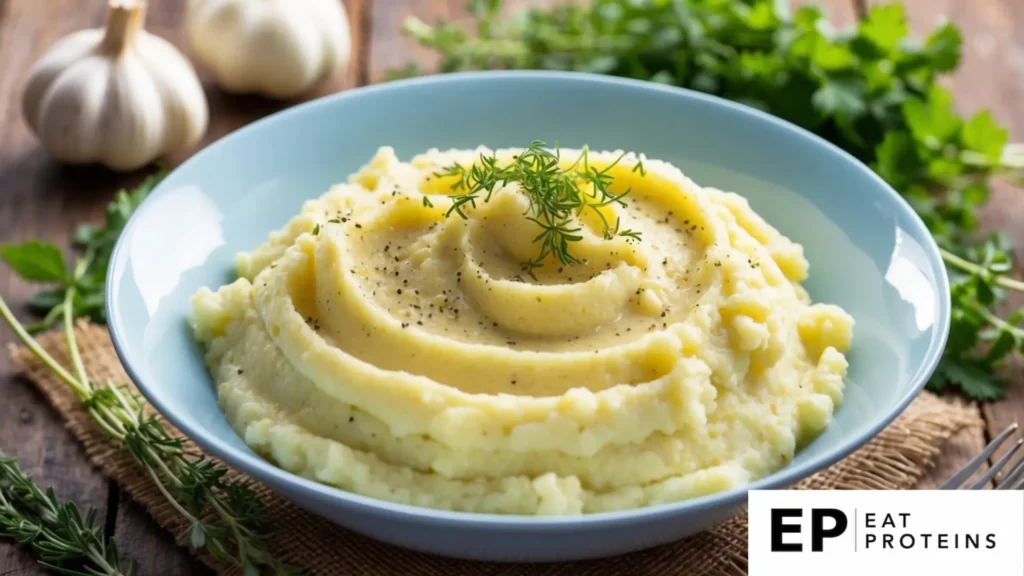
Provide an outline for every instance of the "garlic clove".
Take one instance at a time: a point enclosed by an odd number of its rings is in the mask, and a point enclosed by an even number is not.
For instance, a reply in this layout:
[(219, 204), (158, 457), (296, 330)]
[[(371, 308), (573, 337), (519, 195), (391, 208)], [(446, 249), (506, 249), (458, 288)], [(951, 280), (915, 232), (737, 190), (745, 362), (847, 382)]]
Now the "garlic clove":
[(167, 150), (177, 150), (187, 148), (199, 142), (205, 133), (209, 122), (209, 110), (204, 90), (197, 77), (195, 82), (181, 82), (180, 78), (195, 77), (195, 72), (191, 65), (172, 44), (162, 38), (150, 35), (145, 39), (146, 49), (139, 51), (138, 56), (145, 63), (153, 81), (163, 96), (164, 108), (168, 118), (165, 128), (165, 139), (161, 147)]
[(150, 151), (162, 148), (165, 128), (167, 121), (159, 92), (144, 64), (137, 58), (121, 58), (114, 62), (107, 83), (107, 92), (98, 132), (109, 135), (100, 143), (99, 157), (114, 170), (127, 170), (144, 165), (152, 160)]
[(332, 0), (314, 0), (312, 4), (313, 10), (313, 21), (320, 31), (320, 35), (324, 43), (323, 50), (326, 57), (320, 72), (322, 79), (330, 76), (335, 70), (345, 66), (349, 62), (351, 55), (350, 25), (345, 11), (336, 9), (337, 3), (331, 4)]
[(75, 164), (91, 163), (97, 159), (94, 134), (98, 134), (107, 90), (110, 62), (104, 59), (90, 56), (78, 61), (57, 77), (47, 90), (41, 104), (37, 130), (40, 138), (47, 146), (52, 155), (65, 162)]
[(72, 34), (60, 40), (44, 54), (34, 66), (23, 92), (22, 104), (23, 112), (30, 125), (39, 123), (39, 112), (46, 89), (51, 85), (58, 75), (62, 73), (74, 63), (81, 60), (91, 54), (100, 35), (97, 30), (84, 30)]

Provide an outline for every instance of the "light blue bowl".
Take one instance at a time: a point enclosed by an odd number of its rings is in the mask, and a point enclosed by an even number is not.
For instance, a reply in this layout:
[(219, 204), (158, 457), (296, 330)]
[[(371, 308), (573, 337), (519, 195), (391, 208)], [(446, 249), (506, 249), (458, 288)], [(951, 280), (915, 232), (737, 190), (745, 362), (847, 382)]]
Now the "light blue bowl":
[(570, 147), (637, 151), (675, 164), (698, 183), (742, 193), (765, 219), (804, 247), (811, 266), (807, 287), (814, 300), (842, 305), (856, 320), (846, 397), (828, 430), (798, 454), (789, 466), (749, 488), (785, 488), (849, 454), (891, 422), (919, 392), (939, 361), (949, 324), (948, 281), (935, 243), (912, 209), (870, 169), (822, 139), (758, 111), (709, 96), (653, 84), (580, 74), (529, 72), (494, 72), (445, 75), (358, 89), (289, 109), (238, 131), (207, 148), (172, 173), (133, 215), (114, 252), (107, 290), (110, 329), (120, 358), (134, 382), (159, 412), (210, 453), (268, 485), (287, 498), (350, 529), (401, 546), (460, 558), (529, 561), (569, 560), (622, 553), (669, 542), (701, 531), (737, 512), (746, 503), (746, 488), (644, 509), (566, 518), (486, 515), (437, 511), (378, 501), (310, 481), (277, 468), (252, 452), (222, 416), (198, 346), (186, 326), (190, 296), (202, 286), (216, 287), (233, 279), (233, 255), (256, 246), (310, 200), (361, 167), (381, 145), (393, 145), (403, 159), (432, 147), (525, 146), (535, 139)]

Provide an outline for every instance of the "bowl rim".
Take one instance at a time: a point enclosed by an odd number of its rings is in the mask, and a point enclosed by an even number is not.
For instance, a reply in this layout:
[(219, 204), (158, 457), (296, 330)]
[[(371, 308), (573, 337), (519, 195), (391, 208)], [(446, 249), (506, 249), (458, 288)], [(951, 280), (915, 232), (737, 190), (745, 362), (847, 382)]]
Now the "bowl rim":
[(105, 287), (105, 304), (109, 330), (116, 353), (130, 379), (155, 409), (205, 451), (260, 482), (266, 483), (280, 492), (280, 486), (291, 486), (322, 502), (328, 500), (364, 513), (445, 525), (474, 526), (519, 530), (550, 529), (628, 523), (641, 518), (651, 520), (692, 512), (741, 505), (750, 491), (785, 488), (838, 462), (876, 436), (907, 408), (935, 371), (947, 341), (950, 324), (950, 300), (948, 276), (939, 249), (930, 232), (911, 206), (882, 178), (850, 154), (816, 134), (760, 110), (719, 97), (687, 89), (652, 82), (580, 72), (542, 71), (474, 71), (432, 75), (349, 89), (281, 110), (233, 131), (194, 154), (173, 171), (185, 170), (194, 162), (201, 162), (205, 153), (225, 147), (254, 131), (347, 100), (368, 97), (374, 93), (447, 83), (526, 79), (556, 82), (578, 82), (621, 87), (671, 95), (681, 100), (714, 105), (806, 140), (866, 174), (897, 209), (908, 215), (915, 234), (928, 240), (922, 245), (937, 276), (937, 314), (929, 347), (911, 379), (911, 385), (882, 418), (831, 451), (797, 465), (791, 465), (747, 485), (686, 500), (632, 509), (567, 516), (511, 515), (440, 510), (376, 499), (320, 483), (280, 468), (252, 452), (243, 451), (208, 432), (200, 425), (193, 426), (180, 418), (161, 401), (154, 385), (140, 377), (134, 367), (137, 361), (129, 345), (119, 304), (119, 283), (114, 280), (121, 277), (128, 262), (126, 244), (155, 199), (170, 191), (164, 181), (156, 187), (129, 219), (112, 252)]

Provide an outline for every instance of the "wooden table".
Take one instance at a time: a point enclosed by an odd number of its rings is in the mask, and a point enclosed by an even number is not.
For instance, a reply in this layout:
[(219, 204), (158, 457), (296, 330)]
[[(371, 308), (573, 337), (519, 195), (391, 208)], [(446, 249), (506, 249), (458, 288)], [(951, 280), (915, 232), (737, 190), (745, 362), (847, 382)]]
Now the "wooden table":
[[(20, 92), (30, 65), (59, 37), (76, 29), (101, 25), (106, 7), (102, 0), (0, 0), (0, 243), (40, 237), (66, 245), (75, 222), (101, 220), (104, 207), (117, 188), (139, 181), (141, 174), (115, 175), (98, 168), (65, 168), (53, 162), (37, 144), (22, 119)], [(208, 574), (113, 484), (86, 462), (81, 450), (37, 392), (15, 374), (5, 354), (0, 354), (0, 447), (43, 482), (53, 484), (60, 496), (105, 511), (107, 532), (116, 535), (123, 552), (139, 561), (142, 574)], [(966, 35), (961, 71), (950, 82), (962, 112), (988, 107), (1008, 127), (1015, 142), (1024, 138), (1024, 1), (1020, 0), (906, 0), (915, 30), (922, 33), (944, 16), (957, 23)], [(398, 34), (403, 17), (412, 13), (427, 21), (465, 18), (464, 0), (344, 0), (353, 29), (353, 64), (314, 96), (381, 80), (387, 70), (399, 67), (410, 57), (430, 65), (431, 56)], [(982, 407), (988, 431), (962, 434), (947, 446), (943, 466), (932, 477), (941, 478), (984, 444), (985, 438), (1013, 421), (1024, 421), (1024, 380), (1018, 363), (1010, 376), (1014, 380), (1006, 400)], [(212, 123), (204, 145), (253, 120), (279, 109), (281, 105), (259, 99), (226, 96), (208, 84)], [(1019, 247), (1024, 248), (1024, 192), (1000, 185), (982, 217), (984, 223), (1011, 233)], [(181, 25), (183, 0), (151, 0), (148, 29), (184, 47)], [(10, 545), (0, 543), (0, 575), (39, 573), (35, 560)], [(838, 26), (852, 23), (865, 4), (863, 0), (832, 0), (818, 3), (829, 5), (831, 18)], [(0, 291), (20, 311), (32, 288), (0, 269)], [(544, 4), (545, 0), (506, 0), (505, 5)], [(0, 329), (0, 345), (12, 340), (5, 326)]]

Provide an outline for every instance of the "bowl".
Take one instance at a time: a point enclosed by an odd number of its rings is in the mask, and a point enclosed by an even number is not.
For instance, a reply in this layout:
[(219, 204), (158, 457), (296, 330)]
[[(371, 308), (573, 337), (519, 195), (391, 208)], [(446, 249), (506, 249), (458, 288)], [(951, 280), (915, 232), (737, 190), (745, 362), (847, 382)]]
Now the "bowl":
[[(754, 109), (702, 94), (656, 84), (575, 73), (527, 72), (481, 72), (428, 77), (358, 89), (304, 104), (251, 124), (206, 148), (168, 175), (131, 218), (113, 253), (107, 288), (109, 326), (116, 349), (131, 379), (159, 412), (212, 455), (241, 470), (301, 506), (354, 531), (404, 547), (458, 558), (509, 561), (557, 561), (612, 555), (670, 542), (703, 530), (743, 509), (749, 489), (784, 488), (836, 462), (873, 437), (906, 407), (927, 381), (940, 357), (949, 327), (948, 282), (937, 247), (922, 222), (893, 189), (857, 160), (821, 138)], [(189, 297), (202, 286), (215, 287), (233, 280), (234, 254), (258, 246), (309, 199), (318, 196), (367, 162), (380, 145), (392, 145), (403, 159), (428, 149), (525, 146), (534, 140), (600, 149), (626, 149), (671, 162), (700, 184), (742, 193), (767, 221), (804, 246), (811, 273), (805, 285), (814, 300), (839, 304), (856, 319), (846, 395), (828, 430), (801, 450), (788, 467), (743, 489), (641, 509), (570, 517), (507, 516), (440, 511), (384, 502), (323, 485), (279, 469), (250, 450), (220, 412), (212, 383), (186, 322), (191, 313)]]

